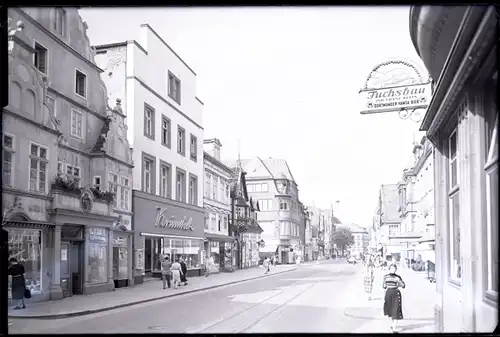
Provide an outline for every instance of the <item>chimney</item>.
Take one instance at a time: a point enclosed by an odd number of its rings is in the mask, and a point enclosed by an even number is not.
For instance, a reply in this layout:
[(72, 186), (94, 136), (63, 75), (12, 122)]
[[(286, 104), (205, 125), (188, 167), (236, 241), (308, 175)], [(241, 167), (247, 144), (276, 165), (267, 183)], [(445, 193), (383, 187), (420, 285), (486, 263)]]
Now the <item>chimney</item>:
[(220, 161), (221, 160), (220, 155), (220, 149), (222, 145), (219, 139), (215, 138), (211, 139), (204, 140), (203, 147), (205, 152), (206, 152), (211, 156)]

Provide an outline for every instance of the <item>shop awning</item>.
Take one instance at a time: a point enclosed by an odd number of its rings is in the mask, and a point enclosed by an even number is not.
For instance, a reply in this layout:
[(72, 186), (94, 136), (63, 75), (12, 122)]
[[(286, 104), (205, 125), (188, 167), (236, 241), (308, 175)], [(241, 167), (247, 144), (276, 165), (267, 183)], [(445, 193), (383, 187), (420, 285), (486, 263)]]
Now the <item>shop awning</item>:
[(205, 239), (209, 241), (220, 242), (231, 242), (235, 240), (235, 238), (231, 236), (223, 235), (219, 234), (205, 233)]
[(48, 228), (54, 226), (54, 224), (46, 222), (34, 221), (22, 221), (12, 220), (8, 220), (4, 222), (3, 226), (6, 227), (15, 227), (34, 228), (32, 227), (39, 228)]

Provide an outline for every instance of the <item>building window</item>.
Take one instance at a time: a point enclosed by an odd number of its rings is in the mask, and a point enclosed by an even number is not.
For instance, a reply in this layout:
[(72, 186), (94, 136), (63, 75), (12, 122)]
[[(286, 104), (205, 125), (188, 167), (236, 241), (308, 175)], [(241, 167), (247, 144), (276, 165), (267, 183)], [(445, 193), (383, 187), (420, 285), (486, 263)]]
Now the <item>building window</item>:
[(392, 235), (398, 235), (396, 234), (400, 233), (400, 225), (398, 224), (390, 224), (389, 227), (389, 233), (390, 237)]
[(167, 198), (171, 198), (171, 165), (163, 162), (161, 162), (160, 177), (161, 185), (160, 190), (161, 196)]
[(254, 191), (257, 192), (262, 192), (262, 184), (258, 183), (256, 184), (254, 184)]
[(186, 200), (185, 196), (186, 190), (186, 176), (184, 171), (177, 168), (176, 171), (176, 200), (178, 201), (185, 202)]
[(94, 176), (93, 181), (93, 187), (99, 190), (101, 189), (101, 176)]
[(221, 178), (220, 185), (219, 184), (220, 189), (219, 194), (220, 201), (222, 202), (226, 201), (225, 198), (225, 186), (226, 182)]
[(83, 138), (83, 113), (74, 109), (71, 109), (71, 135), (79, 138)]
[(47, 58), (48, 52), (46, 48), (41, 45), (37, 42), (35, 42), (34, 64), (34, 65), (42, 74), (47, 74)]
[(162, 115), (162, 145), (166, 146), (166, 147), (170, 148), (171, 144), (171, 122), (166, 116)]
[(268, 192), (268, 183), (266, 182), (267, 183), (262, 183), (262, 192)]
[(189, 179), (189, 203), (193, 205), (197, 205), (198, 204), (198, 200), (197, 185), (198, 187), (197, 181), (197, 177), (193, 175), (190, 174)]
[(129, 209), (129, 200), (130, 192), (129, 179), (126, 177), (121, 177), (120, 192), (120, 209), (128, 211)]
[(289, 208), (288, 202), (286, 201), (282, 201), (284, 200), (280, 201), (280, 210), (288, 210)]
[(75, 93), (80, 96), (84, 98), (86, 98), (86, 75), (82, 72), (78, 70), (76, 70), (75, 79)]
[(81, 176), (80, 172), (80, 168), (72, 165), (67, 164), (66, 167), (66, 177), (69, 178), (74, 181), (78, 181), (78, 187), (80, 186)]
[(53, 23), (53, 28), (59, 35), (63, 36), (65, 35), (66, 21), (66, 11), (62, 8), (55, 8), (55, 15)]
[(487, 291), (493, 293), (497, 298), (498, 294), (498, 243), (498, 184), (498, 145), (497, 141), (498, 137), (498, 118), (497, 116), (491, 136), (487, 143), (488, 145), (488, 153), (486, 163), (484, 168), (486, 175), (486, 205), (487, 211), (486, 215), (487, 221), (487, 264), (488, 268), (487, 283)]
[(180, 80), (170, 72), (168, 72), (168, 96), (180, 105), (181, 100), (180, 91), (181, 89), (180, 84)]
[(142, 188), (143, 192), (149, 193), (153, 193), (153, 188), (152, 186), (153, 182), (152, 178), (153, 174), (153, 161), (148, 158), (143, 158), (143, 184)]
[(273, 200), (271, 199), (262, 199), (264, 200), (259, 200), (258, 202), (260, 210), (261, 211), (263, 212), (268, 211), (272, 211), (272, 204)]
[(30, 190), (32, 191), (44, 193), (46, 192), (47, 177), (47, 173), (48, 157), (47, 148), (31, 143), (30, 146)]
[(212, 197), (214, 200), (218, 200), (218, 183), (219, 177), (215, 175), (212, 175), (213, 185), (212, 193), (213, 193)]
[[(16, 258), (20, 264), (24, 266), (26, 287), (33, 293), (41, 293), (42, 289), (42, 234), (40, 230), (15, 228), (6, 228), (8, 235), (8, 246), (9, 258)], [(9, 276), (8, 287), (8, 295), (11, 299), (12, 282), (12, 278)]]
[(154, 140), (154, 127), (155, 113), (155, 109), (145, 103), (144, 108), (144, 136), (145, 136), (153, 140)]
[(449, 200), (448, 204), (449, 214), (449, 271), (451, 279), (457, 281), (461, 280), (460, 248), (460, 236), (459, 211), (460, 207), (459, 202), (458, 165), (457, 133), (455, 129), (451, 134), (448, 140), (448, 152)]
[(196, 162), (197, 160), (197, 138), (193, 135), (191, 133), (190, 138), (190, 159)]
[(110, 172), (108, 174), (108, 185), (109, 191), (114, 193), (115, 195), (115, 197), (113, 201), (113, 205), (116, 209), (117, 205), (118, 191), (118, 175), (114, 173)]
[(228, 219), (227, 215), (223, 215), (223, 230), (226, 231), (228, 230)]
[(211, 180), (211, 174), (207, 172), (205, 174), (205, 184), (204, 193), (204, 197), (209, 198), (210, 198), (210, 194)]
[(182, 127), (178, 126), (177, 146), (177, 152), (182, 155), (185, 156), (185, 131)]
[(2, 166), (3, 178), (2, 182), (4, 186), (8, 186), (13, 187), (13, 175), (14, 169), (13, 171), (14, 155), (14, 137), (10, 135), (4, 134), (3, 137), (3, 151)]
[(226, 184), (226, 200), (229, 200), (230, 198), (229, 190), (230, 186), (229, 188), (229, 184), (230, 183)]
[(205, 222), (205, 226), (204, 228), (208, 230), (209, 228), (209, 215), (205, 215), (205, 220), (204, 218)]

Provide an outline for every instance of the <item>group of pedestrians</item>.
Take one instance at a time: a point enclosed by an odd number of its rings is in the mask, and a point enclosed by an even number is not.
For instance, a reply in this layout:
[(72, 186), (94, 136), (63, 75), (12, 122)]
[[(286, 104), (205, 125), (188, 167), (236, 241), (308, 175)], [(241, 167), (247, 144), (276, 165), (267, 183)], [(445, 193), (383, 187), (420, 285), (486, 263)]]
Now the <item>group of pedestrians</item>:
[[(397, 274), (397, 265), (392, 263), (389, 267), (389, 273), (383, 276), (382, 287), (385, 291), (383, 310), (385, 316), (388, 316), (393, 321), (390, 329), (393, 333), (398, 333), (398, 322), (403, 319), (402, 306), (402, 295), (400, 289), (404, 289), (406, 286), (401, 276)], [(368, 300), (372, 300), (372, 293), (374, 281), (374, 273), (375, 267), (374, 258), (370, 256), (365, 260), (364, 271), (364, 283), (365, 291), (368, 296)]]
[(183, 258), (178, 258), (176, 262), (175, 260), (172, 264), (168, 255), (163, 255), (161, 262), (161, 271), (162, 275), (163, 289), (170, 288), (173, 282), (173, 288), (176, 289), (184, 282), (184, 286), (188, 285), (187, 278), (187, 266)]

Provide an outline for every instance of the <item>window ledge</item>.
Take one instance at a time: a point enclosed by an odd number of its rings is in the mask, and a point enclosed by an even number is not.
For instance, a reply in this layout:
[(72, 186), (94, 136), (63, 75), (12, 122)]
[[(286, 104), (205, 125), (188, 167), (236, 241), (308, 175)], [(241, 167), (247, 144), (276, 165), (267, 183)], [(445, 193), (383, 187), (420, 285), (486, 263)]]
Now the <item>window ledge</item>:
[(461, 281), (457, 279), (455, 279), (449, 278), (448, 280), (448, 284), (457, 289), (461, 289)]

